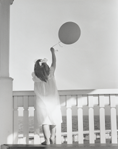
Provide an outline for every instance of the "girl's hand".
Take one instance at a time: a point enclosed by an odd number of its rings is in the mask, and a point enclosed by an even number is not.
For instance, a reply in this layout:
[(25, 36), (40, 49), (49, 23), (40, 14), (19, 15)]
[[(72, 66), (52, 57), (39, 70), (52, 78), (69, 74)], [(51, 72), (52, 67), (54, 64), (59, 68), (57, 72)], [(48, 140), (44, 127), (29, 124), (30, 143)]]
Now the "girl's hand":
[(50, 49), (51, 52), (55, 52), (55, 50), (52, 46)]

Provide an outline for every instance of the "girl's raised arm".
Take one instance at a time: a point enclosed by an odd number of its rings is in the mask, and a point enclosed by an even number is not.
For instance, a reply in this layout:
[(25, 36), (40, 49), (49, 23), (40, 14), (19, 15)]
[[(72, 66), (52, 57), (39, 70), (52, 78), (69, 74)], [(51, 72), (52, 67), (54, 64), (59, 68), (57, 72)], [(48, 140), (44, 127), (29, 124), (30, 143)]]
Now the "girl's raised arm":
[(51, 67), (55, 68), (54, 69), (55, 71), (56, 67), (56, 59), (55, 50), (52, 46), (50, 49), (50, 50), (52, 54), (52, 62)]

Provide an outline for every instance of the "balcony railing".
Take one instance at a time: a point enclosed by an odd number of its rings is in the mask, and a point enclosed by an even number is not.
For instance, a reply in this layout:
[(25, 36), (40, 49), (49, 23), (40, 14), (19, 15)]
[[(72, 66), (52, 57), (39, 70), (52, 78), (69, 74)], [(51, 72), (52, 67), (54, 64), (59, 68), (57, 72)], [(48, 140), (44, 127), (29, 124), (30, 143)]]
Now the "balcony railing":
[[(117, 144), (118, 137), (117, 128), (117, 116), (118, 94), (118, 89), (99, 89), (97, 90), (63, 90), (59, 91), (60, 99), (62, 108), (65, 108), (66, 124), (66, 132), (62, 132), (62, 129), (61, 125), (57, 125), (56, 140), (56, 144), (63, 144), (61, 143), (74, 144), (72, 143), (76, 142), (79, 144), (84, 144), (87, 139), (89, 144), (95, 144), (98, 139), (101, 144), (105, 144), (107, 143), (107, 139), (110, 139), (111, 144)], [(26, 144), (39, 144), (44, 140), (43, 135), (40, 131), (38, 136), (37, 132), (35, 130), (35, 124), (34, 126), (35, 118), (35, 95), (33, 91), (14, 91), (13, 94), (13, 115), (14, 121), (13, 125), (14, 133), (14, 144), (21, 144), (19, 143)], [(87, 107), (88, 111), (88, 130), (84, 130), (83, 123), (84, 111), (84, 107)], [(72, 125), (73, 107), (75, 107), (74, 110), (76, 110), (77, 122), (77, 130), (75, 131), (72, 130)], [(110, 122), (111, 126), (108, 130), (106, 127), (106, 123), (105, 118), (106, 113), (105, 106), (109, 107)], [(95, 108), (98, 107), (99, 125), (99, 130), (95, 130), (95, 122), (94, 118), (95, 114)], [(32, 130), (30, 129), (29, 122), (29, 118), (32, 118), (32, 126), (33, 126)], [(21, 117), (22, 119), (22, 132), (20, 129), (19, 122)]]

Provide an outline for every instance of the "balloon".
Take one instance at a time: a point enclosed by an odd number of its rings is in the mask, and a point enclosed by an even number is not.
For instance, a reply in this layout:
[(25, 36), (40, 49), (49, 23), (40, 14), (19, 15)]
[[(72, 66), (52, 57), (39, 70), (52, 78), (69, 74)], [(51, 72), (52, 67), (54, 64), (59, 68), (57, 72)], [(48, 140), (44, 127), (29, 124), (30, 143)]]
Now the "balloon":
[(73, 44), (74, 43), (79, 39), (81, 32), (80, 28), (76, 23), (72, 22), (67, 22), (63, 24), (60, 28), (58, 34), (60, 41), (65, 44)]

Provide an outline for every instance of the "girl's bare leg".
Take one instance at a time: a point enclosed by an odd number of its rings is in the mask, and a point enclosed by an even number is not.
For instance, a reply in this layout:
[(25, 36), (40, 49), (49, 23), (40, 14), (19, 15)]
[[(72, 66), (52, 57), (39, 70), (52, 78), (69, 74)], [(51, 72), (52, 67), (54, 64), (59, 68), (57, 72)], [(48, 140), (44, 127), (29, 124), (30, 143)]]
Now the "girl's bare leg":
[(50, 133), (50, 129), (49, 125), (44, 125), (43, 124), (42, 129), (44, 135), (45, 141), (46, 142), (42, 143), (47, 145), (50, 144), (50, 138), (51, 134)]
[(51, 134), (50, 138), (51, 144), (55, 144), (55, 140), (56, 132), (56, 126), (54, 125), (50, 125), (50, 132)]

